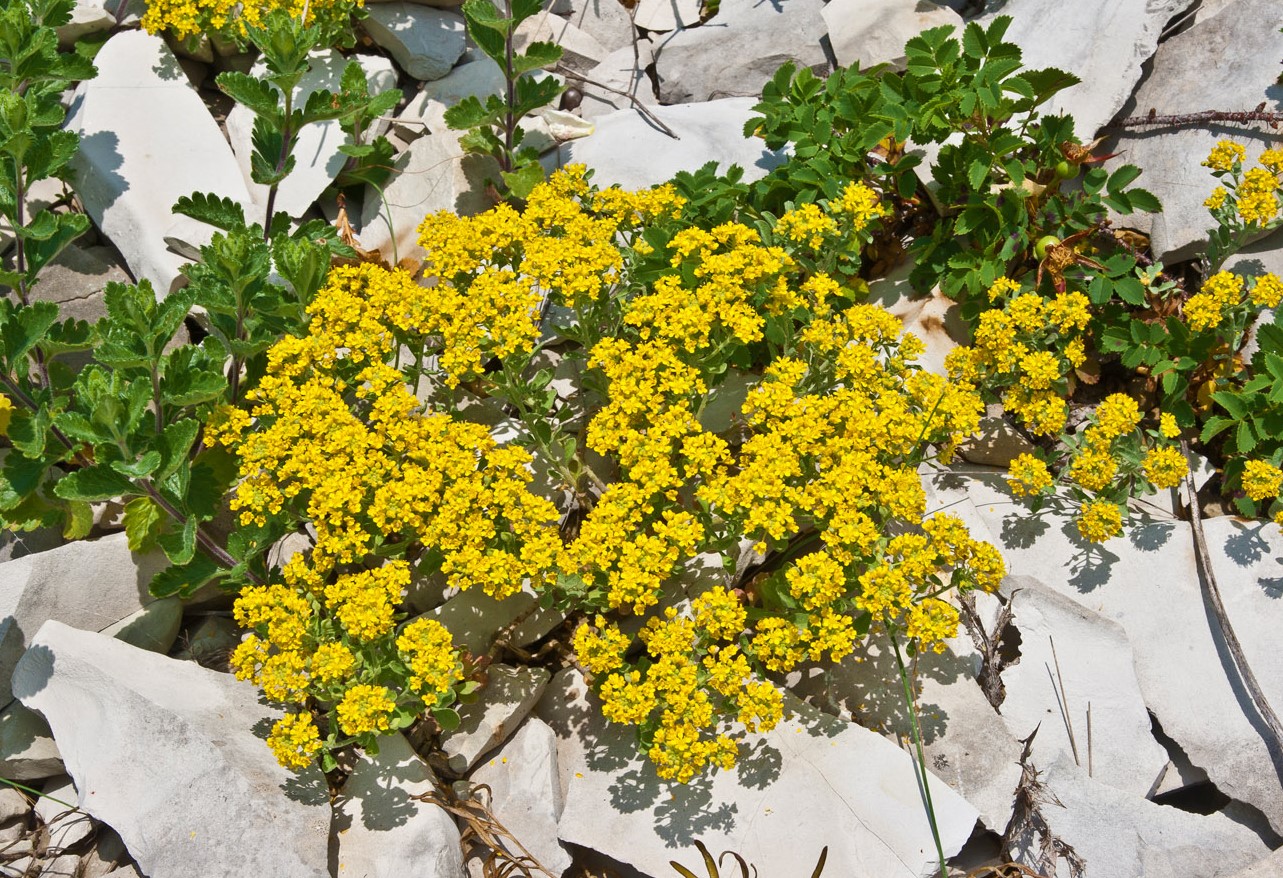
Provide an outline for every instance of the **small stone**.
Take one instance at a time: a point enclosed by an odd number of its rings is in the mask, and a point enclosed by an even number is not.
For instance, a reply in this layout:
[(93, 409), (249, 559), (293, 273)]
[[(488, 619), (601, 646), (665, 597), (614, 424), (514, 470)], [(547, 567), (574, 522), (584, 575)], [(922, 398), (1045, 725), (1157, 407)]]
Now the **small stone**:
[(183, 602), (174, 596), (153, 601), (129, 616), (106, 628), (102, 632), (139, 648), (161, 653), (167, 653), (177, 638), (183, 615)]
[[(15, 788), (8, 786), (0, 786), (0, 824), (6, 824), (13, 820), (23, 817), (32, 810), (32, 805), (26, 796)], [(18, 778), (13, 778), (6, 773), (4, 778), (8, 779), (19, 780)]]
[(439, 79), (447, 75), (462, 55), (466, 47), (464, 18), (457, 13), (405, 2), (389, 2), (370, 5), (364, 25), (371, 38), (390, 53), (404, 71), (413, 78), (426, 81)]
[(13, 701), (0, 712), (0, 776), (15, 781), (28, 782), (65, 774), (63, 762), (48, 725), (41, 715), (27, 708), (17, 701)]
[(546, 669), (498, 665), (492, 665), (487, 669), (488, 683), (479, 693), (476, 701), (459, 705), (457, 709), (462, 722), (458, 728), (441, 734), (441, 748), (446, 755), (450, 769), (461, 775), (473, 767), (481, 756), (500, 744), (527, 716), (546, 688), (550, 675)]
[(701, 4), (700, 0), (639, 0), (634, 17), (635, 25), (647, 31), (662, 33), (700, 25), (700, 14)]
[(68, 848), (89, 837), (94, 831), (93, 823), (89, 815), (78, 809), (76, 788), (70, 777), (64, 775), (49, 780), (41, 790), (45, 795), (36, 800), (34, 812), (49, 831), (49, 847), (56, 849)]

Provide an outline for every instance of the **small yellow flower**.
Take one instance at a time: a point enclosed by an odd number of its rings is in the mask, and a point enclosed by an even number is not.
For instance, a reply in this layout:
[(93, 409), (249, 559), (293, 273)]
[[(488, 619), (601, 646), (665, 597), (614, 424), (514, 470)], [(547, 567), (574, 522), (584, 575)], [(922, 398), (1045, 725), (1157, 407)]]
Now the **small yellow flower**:
[(343, 733), (354, 736), (371, 732), (388, 731), (390, 718), (395, 706), (391, 691), (384, 686), (357, 684), (348, 689), (337, 708), (338, 724)]
[(1180, 429), (1173, 414), (1166, 412), (1160, 413), (1159, 427), (1159, 431), (1163, 437), (1170, 439), (1177, 438), (1180, 434)]
[(1183, 454), (1175, 447), (1169, 446), (1150, 450), (1145, 456), (1143, 466), (1146, 478), (1159, 489), (1176, 487), (1188, 472), (1188, 465)]
[(299, 770), (308, 766), (322, 747), (319, 733), (310, 714), (287, 714), (273, 725), (268, 737), (268, 745), (282, 766), (294, 770)]
[(1210, 211), (1215, 211), (1220, 209), (1225, 202), (1228, 193), (1226, 188), (1217, 186), (1210, 195), (1202, 204)]
[(1101, 437), (1105, 439), (1112, 439), (1129, 433), (1140, 423), (1141, 415), (1136, 401), (1126, 394), (1112, 394), (1099, 405), (1095, 412)]
[(1018, 456), (1010, 463), (1007, 481), (1015, 496), (1035, 495), (1052, 486), (1052, 478), (1044, 462), (1030, 454), (1026, 453)]
[(1250, 293), (1251, 299), (1254, 304), (1267, 308), (1276, 308), (1283, 299), (1283, 281), (1271, 272), (1258, 277)]
[(1237, 164), (1242, 162), (1246, 157), (1246, 149), (1242, 146), (1227, 140), (1222, 140), (1217, 143), (1208, 156), (1201, 164), (1217, 171), (1228, 172)]

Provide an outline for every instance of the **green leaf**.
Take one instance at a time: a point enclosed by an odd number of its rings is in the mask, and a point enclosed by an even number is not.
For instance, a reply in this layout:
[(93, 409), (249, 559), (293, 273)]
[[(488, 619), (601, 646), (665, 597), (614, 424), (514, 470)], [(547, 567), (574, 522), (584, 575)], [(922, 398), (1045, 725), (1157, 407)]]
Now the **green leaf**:
[(198, 589), (217, 577), (223, 572), (215, 562), (202, 554), (197, 554), (187, 564), (171, 566), (161, 571), (154, 576), (150, 584), (150, 590), (153, 596), (160, 598), (170, 596), (189, 597)]
[(80, 540), (87, 536), (93, 527), (94, 522), (93, 507), (88, 502), (80, 501), (68, 501), (65, 506), (65, 514), (62, 535), (66, 540)]
[(1130, 183), (1135, 181), (1141, 175), (1141, 169), (1134, 165), (1127, 164), (1116, 169), (1108, 178), (1106, 185), (1108, 193), (1112, 196), (1119, 196)]
[(1233, 419), (1215, 416), (1207, 421), (1200, 435), (1200, 442), (1205, 444), (1217, 435), (1235, 424)]
[(1235, 393), (1228, 391), (1220, 391), (1212, 394), (1211, 398), (1229, 413), (1232, 418), (1237, 421), (1244, 419), (1248, 413), (1244, 401)]
[(1242, 454), (1249, 454), (1257, 447), (1257, 439), (1249, 421), (1244, 420), (1239, 422), (1236, 432), (1235, 439), (1236, 450)]
[(1136, 188), (1129, 191), (1128, 195), (1131, 205), (1134, 210), (1146, 213), (1159, 213), (1162, 209), (1160, 200), (1146, 189)]
[(190, 196), (181, 196), (172, 208), (175, 213), (185, 215), (207, 224), (223, 230), (230, 230), (245, 226), (244, 208), (231, 198), (221, 197), (213, 193), (194, 193)]
[(561, 60), (563, 53), (562, 47), (550, 42), (536, 41), (527, 45), (522, 54), (515, 56), (513, 64), (514, 72), (519, 75), (533, 70), (551, 67)]
[(130, 478), (139, 479), (148, 477), (160, 466), (162, 458), (160, 452), (153, 450), (147, 452), (134, 462), (112, 461), (109, 465), (117, 472)]
[(128, 494), (137, 493), (135, 486), (127, 477), (113, 469), (109, 464), (100, 463), (70, 473), (56, 483), (53, 494), (64, 499), (73, 500), (96, 501), (113, 499)]
[(201, 425), (195, 418), (187, 418), (168, 425), (156, 439), (156, 447), (162, 459), (154, 477), (158, 482), (167, 478), (185, 462)]
[(158, 541), (162, 549), (171, 562), (176, 565), (184, 565), (192, 561), (195, 555), (197, 522), (195, 518), (188, 518), (181, 530), (165, 534), (159, 537)]
[(279, 125), (281, 93), (268, 82), (247, 74), (234, 71), (224, 71), (216, 76), (215, 83), (219, 89), (238, 103), (245, 106), (260, 117), (265, 117)]
[(457, 711), (451, 708), (445, 707), (443, 708), (432, 708), (432, 714), (434, 719), (443, 731), (449, 732), (458, 729), (461, 724), (461, 718)]
[(522, 199), (527, 198), (533, 189), (544, 181), (544, 172), (542, 166), (537, 161), (523, 166), (514, 172), (503, 172), (502, 176), (510, 192), (516, 197)]
[(133, 552), (145, 552), (154, 547), (165, 522), (165, 513), (150, 497), (139, 496), (125, 504), (123, 518), (129, 549)]

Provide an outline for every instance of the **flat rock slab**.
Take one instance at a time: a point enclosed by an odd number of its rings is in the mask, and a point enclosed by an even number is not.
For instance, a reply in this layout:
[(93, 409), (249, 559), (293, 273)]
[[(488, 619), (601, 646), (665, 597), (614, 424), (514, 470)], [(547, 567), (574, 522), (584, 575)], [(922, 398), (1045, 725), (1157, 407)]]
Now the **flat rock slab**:
[[(1121, 536), (1096, 547), (1081, 540), (1073, 520), (1074, 508), (1047, 508), (1035, 516), (1008, 494), (1002, 474), (983, 467), (958, 467), (930, 479), (937, 500), (957, 501), (956, 511), (969, 506), (1005, 559), (1009, 574), (1033, 576), (1058, 593), (1123, 626), (1135, 657), (1135, 671), (1145, 703), (1167, 733), (1226, 795), (1258, 808), (1277, 832), (1283, 828), (1283, 765), (1272, 756), (1205, 605), (1197, 575), (1190, 526), (1184, 522), (1140, 519)], [(1271, 704), (1283, 703), (1283, 654), (1276, 647), (1283, 583), (1277, 558), (1283, 557), (1283, 537), (1276, 526), (1259, 522), (1246, 524), (1224, 516), (1204, 521), (1208, 545), (1224, 603), (1247, 657)]]
[[(1003, 587), (1017, 592), (1012, 599), (1013, 623), (1021, 634), (1020, 661), (1008, 667), (1002, 675), (1007, 692), (1000, 711), (1010, 733), (1022, 740), (1038, 729), (1032, 745), (1033, 763), (1038, 766), (1048, 765), (1063, 757), (1074, 760), (1076, 747), (1078, 763), (1097, 781), (1141, 797), (1149, 795), (1166, 766), (1169, 756), (1152, 734), (1151, 723), (1135, 673), (1132, 648), (1122, 627), (1029, 577), (1013, 577)], [(1091, 711), (1092, 747), (1088, 747), (1088, 705)], [(1067, 709), (1067, 720), (1061, 710), (1061, 700)]]
[(60, 547), (0, 564), (0, 705), (11, 700), (10, 674), (37, 631), (45, 622), (53, 619), (79, 629), (102, 631), (154, 602), (147, 588), (153, 575), (167, 563), (160, 554), (135, 558), (128, 549), (126, 534), (118, 533), (93, 541), (76, 541)]
[(457, 729), (441, 735), (441, 746), (451, 769), (461, 774), (472, 768), (480, 757), (500, 744), (520, 725), (542, 694), (549, 680), (547, 669), (492, 664), (487, 670), (489, 681), (473, 703), (459, 705), (458, 711), (462, 722)]
[[(844, 874), (893, 878), (926, 876), (936, 870), (935, 850), (909, 755), (878, 734), (822, 714), (792, 698), (786, 700), (787, 709), (802, 712), (763, 735), (747, 735), (735, 770), (712, 772), (685, 785), (658, 780), (649, 761), (638, 752), (632, 728), (608, 724), (577, 670), (569, 669), (555, 676), (537, 712), (558, 734), (558, 761), (566, 800), (558, 827), (561, 840), (588, 847), (654, 877), (671, 874), (670, 860), (689, 857), (693, 838), (702, 840), (711, 851), (736, 850), (763, 875), (806, 874), (827, 844), (830, 863), (841, 864)], [(978, 813), (938, 778), (931, 777), (932, 793), (946, 857), (958, 852), (972, 832)]]
[(666, 182), (679, 171), (694, 171), (710, 161), (717, 162), (721, 170), (734, 163), (745, 169), (745, 181), (760, 179), (784, 160), (783, 154), (769, 150), (759, 140), (742, 136), (742, 129), (757, 101), (749, 98), (735, 98), (702, 103), (650, 108), (652, 112), (680, 136), (676, 141), (636, 110), (622, 110), (595, 118), (596, 132), (591, 136), (564, 144), (561, 149), (562, 163), (582, 163), (595, 169), (594, 182), (601, 186), (618, 185), (626, 189), (642, 189)]
[[(484, 799), (500, 822), (544, 867), (558, 876), (571, 866), (571, 856), (557, 840), (557, 824), (564, 806), (559, 779), (557, 736), (547, 724), (535, 717), (528, 717), (511, 739), (489, 759), (482, 762), (474, 771), (468, 781), (473, 787), (483, 784), (489, 788), (489, 795)], [(508, 852), (517, 857), (521, 851), (514, 846)]]
[(897, 0), (831, 0), (822, 10), (836, 61), (844, 67), (856, 65), (862, 70), (884, 62), (904, 69), (904, 45), (924, 30), (941, 26), (953, 26), (959, 34), (963, 24), (961, 16), (950, 8), (929, 2), (912, 4)]
[(338, 875), (366, 878), (404, 878), (411, 875), (429, 878), (455, 878), (463, 873), (459, 831), (452, 817), (442, 807), (409, 798), (433, 791), (432, 772), (400, 733), (380, 738), (378, 756), (363, 756), (353, 769), (336, 804), (333, 827), (338, 843)]
[[(1238, 0), (1208, 18), (1201, 17), (1193, 27), (1163, 43), (1154, 54), (1151, 71), (1123, 113), (1144, 116), (1152, 107), (1160, 116), (1213, 109), (1252, 110), (1264, 101), (1266, 110), (1280, 110), (1280, 87), (1275, 83), (1283, 50), (1276, 0)], [(1102, 152), (1121, 152), (1107, 167), (1129, 162), (1145, 169), (1137, 184), (1152, 191), (1162, 201), (1162, 214), (1129, 216), (1123, 223), (1149, 233), (1154, 256), (1168, 262), (1202, 253), (1213, 221), (1203, 204), (1217, 182), (1201, 164), (1218, 140), (1229, 139), (1245, 146), (1252, 161), (1265, 148), (1277, 145), (1277, 136), (1263, 125), (1231, 127), (1195, 126), (1126, 129), (1102, 147)]]
[(666, 104), (691, 103), (738, 96), (757, 98), (765, 84), (783, 64), (790, 61), (802, 67), (827, 67), (828, 61), (821, 42), (828, 30), (821, 13), (823, 0), (783, 0), (779, 3), (756, 0), (722, 0), (716, 17), (704, 25), (681, 30), (662, 38), (656, 52), (660, 99)]
[(197, 246), (209, 240), (211, 228), (171, 212), (179, 197), (210, 191), (249, 207), (251, 201), (227, 141), (163, 40), (141, 31), (122, 31), (109, 39), (95, 57), (98, 76), (77, 86), (65, 127), (81, 135), (80, 148), (71, 162), (75, 175), (74, 187), (96, 225), (121, 251), (134, 279), (150, 278), (159, 296), (167, 294), (179, 279), (183, 258), (167, 249), (165, 237), (176, 237)]
[(194, 875), (221, 875), (234, 863), (237, 873), (307, 878), (328, 874), (326, 837), (331, 816), (325, 780), (314, 766), (296, 775), (279, 766), (263, 739), (278, 713), (260, 704), (254, 687), (225, 675), (139, 649), (100, 634), (76, 630), (54, 620), (42, 626), (12, 677), (17, 698), (46, 717), (79, 793), (79, 806), (117, 831), (148, 878), (189, 878)]
[[(1156, 804), (1093, 780), (1070, 760), (1062, 759), (1049, 766), (1042, 780), (1063, 806), (1047, 805), (1042, 809), (1054, 833), (1071, 845), (1084, 860), (1089, 878), (1212, 878), (1231, 875), (1235, 870), (1267, 856), (1270, 849), (1254, 832), (1221, 814), (1199, 815)], [(1071, 878), (1067, 861), (1061, 860), (1054, 878)]]
[(1014, 19), (1003, 39), (1021, 46), (1026, 68), (1052, 67), (1075, 74), (1081, 83), (1054, 96), (1040, 111), (1043, 115), (1068, 114), (1074, 117), (1076, 135), (1085, 143), (1093, 139), (1100, 128), (1111, 121), (1128, 100), (1142, 74), (1142, 65), (1155, 53), (1162, 30), (1169, 20), (1194, 4), (1196, 0), (1149, 0), (1143, 3), (1112, 0), (1081, 0), (1072, 4), (1057, 0), (1007, 0), (997, 11), (978, 19), (986, 27), (1000, 14)]

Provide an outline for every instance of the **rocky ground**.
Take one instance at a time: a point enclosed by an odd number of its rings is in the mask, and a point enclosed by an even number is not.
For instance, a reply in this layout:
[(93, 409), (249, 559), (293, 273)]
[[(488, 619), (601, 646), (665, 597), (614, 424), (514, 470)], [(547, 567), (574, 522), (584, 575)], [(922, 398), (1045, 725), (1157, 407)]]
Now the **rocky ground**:
[[(416, 752), (417, 736), (389, 738), (377, 758), (358, 761), (335, 799), (318, 769), (288, 775), (261, 742), (273, 711), (222, 670), (238, 637), (225, 598), (152, 600), (145, 587), (160, 559), (130, 555), (117, 508), (103, 504), (91, 540), (65, 544), (55, 532), (5, 536), (0, 570), (0, 776), (46, 792), (44, 799), (0, 789), (0, 874), (60, 876), (450, 876), (486, 874), (481, 853), (465, 862), (461, 837), (535, 858), (549, 874), (670, 876), (674, 858), (699, 872), (693, 841), (742, 854), (764, 876), (804, 876), (827, 845), (827, 875), (896, 878), (931, 874), (935, 854), (903, 736), (907, 729), (885, 647), (828, 674), (819, 668), (792, 675), (794, 719), (755, 739), (738, 769), (670, 790), (637, 755), (629, 732), (603, 722), (577, 672), (499, 666), (432, 767)], [(1082, 862), (1087, 878), (1260, 878), (1282, 874), (1283, 753), (1272, 752), (1202, 599), (1189, 524), (1173, 516), (1173, 496), (1142, 507), (1141, 523), (1100, 548), (1080, 542), (1067, 512), (1053, 508), (1033, 517), (1006, 493), (999, 469), (1021, 446), (998, 422), (953, 471), (924, 475), (933, 504), (956, 512), (1003, 550), (1011, 572), (1001, 596), (977, 602), (972, 633), (919, 665), (931, 784), (943, 842), (959, 873), (991, 861), (1004, 830), (1016, 839), (1022, 862), (1065, 878)], [(1080, 138), (1109, 137), (1101, 149), (1146, 169), (1141, 182), (1165, 203), (1161, 216), (1134, 219), (1162, 259), (1191, 255), (1206, 235), (1208, 177), (1199, 163), (1216, 140), (1230, 135), (1254, 154), (1281, 136), (1263, 125), (1109, 130), (1111, 119), (1148, 114), (1283, 107), (1283, 87), (1274, 84), (1283, 50), (1278, 0), (1016, 0), (938, 5), (899, 0), (722, 0), (718, 16), (701, 25), (697, 0), (641, 0), (631, 13), (614, 0), (554, 0), (548, 12), (522, 27), (524, 39), (554, 39), (566, 49), (566, 75), (586, 77), (575, 114), (549, 112), (535, 125), (549, 162), (587, 162), (599, 183), (643, 187), (715, 159), (759, 175), (781, 158), (739, 134), (763, 83), (786, 59), (824, 71), (834, 64), (896, 62), (904, 42), (922, 28), (1009, 13), (1028, 65), (1067, 68), (1084, 80), (1055, 106), (1076, 116)], [(177, 197), (204, 190), (232, 197), (260, 216), (266, 193), (249, 181), (249, 120), (212, 90), (213, 74), (251, 62), (209, 48), (185, 57), (134, 27), (139, 9), (83, 0), (63, 40), (114, 30), (95, 59), (100, 74), (70, 95), (70, 125), (82, 135), (74, 194), (44, 186), (31, 199), (83, 205), (97, 230), (68, 249), (37, 289), (73, 316), (97, 319), (106, 282), (147, 277), (163, 292), (207, 231), (169, 212)], [(427, 212), (481, 207), (478, 171), (441, 119), (445, 106), (499, 88), (500, 71), (469, 46), (458, 10), (406, 2), (373, 3), (357, 53), (373, 90), (401, 87), (408, 99), (385, 127), (400, 151), (395, 181), (347, 208), (366, 248), (413, 260), (415, 227)], [(1206, 522), (1214, 569), (1244, 649), (1275, 708), (1283, 706), (1283, 653), (1275, 647), (1283, 597), (1283, 536), (1277, 526), (1219, 517)], [(339, 130), (320, 124), (306, 131), (276, 208), (334, 219), (338, 205), (318, 200), (341, 165)], [(947, 300), (909, 300), (902, 272), (874, 284), (873, 295), (929, 340), (929, 363), (953, 346)], [(466, 592), (431, 608), (462, 643), (480, 643), (529, 607)], [(1236, 258), (1283, 274), (1283, 239), (1277, 233)], [(528, 644), (559, 635), (557, 617), (534, 613), (515, 638)], [(310, 76), (309, 88), (336, 87), (343, 59), (331, 52)], [(664, 134), (616, 92), (628, 92), (678, 135)], [(496, 838), (492, 816), (512, 835)]]

